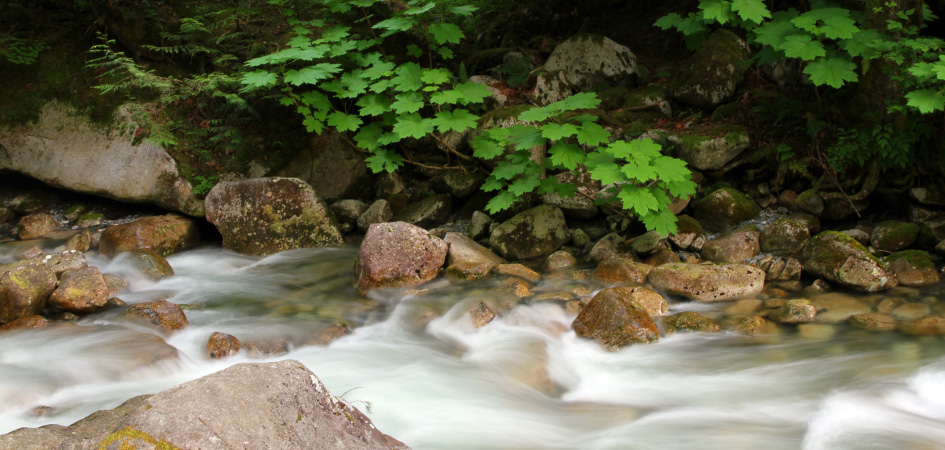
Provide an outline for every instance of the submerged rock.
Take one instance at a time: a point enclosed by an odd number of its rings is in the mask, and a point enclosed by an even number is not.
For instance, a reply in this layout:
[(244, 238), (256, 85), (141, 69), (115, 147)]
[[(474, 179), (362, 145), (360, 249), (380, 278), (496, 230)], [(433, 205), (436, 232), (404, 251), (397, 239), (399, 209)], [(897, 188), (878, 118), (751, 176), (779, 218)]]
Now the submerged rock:
[(159, 300), (134, 304), (128, 307), (126, 311), (121, 314), (123, 318), (149, 326), (155, 327), (167, 334), (169, 334), (188, 326), (188, 321), (182, 309), (178, 305), (166, 300)]
[(886, 257), (886, 261), (891, 269), (895, 274), (901, 285), (914, 287), (931, 286), (938, 284), (940, 280), (939, 274), (934, 261), (929, 253), (919, 250), (907, 250), (894, 253)]
[(127, 223), (108, 227), (102, 234), (98, 248), (99, 252), (107, 256), (113, 257), (122, 252), (129, 251), (152, 251), (160, 255), (165, 256), (193, 247), (198, 243), (200, 235), (199, 228), (193, 219), (174, 214), (170, 214), (162, 216), (150, 216)]
[(217, 184), (206, 196), (207, 220), (214, 224), (222, 235), (224, 248), (251, 255), (261, 256), (298, 248), (334, 246), (344, 243), (341, 234), (330, 215), (328, 208), (309, 185), (299, 179), (289, 178), (257, 178)]
[(659, 339), (659, 331), (644, 308), (631, 301), (632, 289), (619, 287), (601, 290), (580, 313), (574, 321), (572, 327), (579, 336), (597, 341), (607, 349), (613, 351), (630, 344), (652, 342)]
[(356, 287), (362, 294), (374, 288), (418, 285), (431, 280), (436, 276), (446, 260), (448, 245), (442, 240), (430, 234), (425, 230), (416, 226), (402, 222), (374, 223), (368, 230), (359, 250), (355, 265)]
[(885, 263), (868, 252), (861, 244), (851, 237), (839, 232), (825, 231), (812, 238), (801, 250), (798, 258), (802, 263), (804, 270), (816, 276), (822, 277), (852, 289), (868, 292), (874, 292), (892, 288), (899, 284), (896, 276)]
[(650, 271), (648, 280), (656, 289), (672, 295), (679, 295), (694, 300), (708, 302), (729, 300), (753, 296), (761, 292), (764, 286), (765, 272), (758, 267), (745, 264), (727, 264), (723, 265), (705, 264), (670, 263), (659, 266)]
[(716, 322), (698, 313), (691, 311), (685, 311), (666, 317), (664, 322), (667, 332), (672, 333), (681, 331), (698, 332), (717, 332), (721, 329)]
[(492, 232), (490, 238), (490, 245), (497, 253), (506, 258), (513, 259), (526, 259), (550, 254), (567, 242), (570, 236), (563, 214), (559, 208), (546, 205), (541, 205), (518, 214), (512, 218), (496, 227)]

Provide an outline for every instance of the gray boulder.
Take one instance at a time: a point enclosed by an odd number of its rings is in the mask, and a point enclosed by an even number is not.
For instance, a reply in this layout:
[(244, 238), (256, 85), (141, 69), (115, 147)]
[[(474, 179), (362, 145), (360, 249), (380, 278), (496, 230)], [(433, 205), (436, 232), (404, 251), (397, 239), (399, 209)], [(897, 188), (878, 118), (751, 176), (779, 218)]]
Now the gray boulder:
[(429, 197), (409, 205), (396, 213), (392, 220), (396, 222), (405, 222), (425, 228), (430, 228), (445, 222), (451, 211), (451, 199), (449, 195), (445, 194), (441, 194)]
[(449, 246), (442, 240), (432, 235), (422, 228), (402, 222), (372, 224), (366, 233), (358, 253), (354, 270), (357, 290), (363, 294), (374, 288), (418, 285), (434, 279), (445, 261)]
[(735, 125), (721, 125), (702, 134), (691, 134), (671, 136), (670, 140), (675, 145), (679, 157), (688, 163), (690, 167), (703, 171), (720, 169), (750, 146), (749, 134), (744, 127)]
[(358, 217), (357, 222), (358, 228), (363, 231), (367, 231), (370, 226), (377, 223), (389, 222), (393, 215), (388, 200), (380, 199), (374, 202)]
[(335, 133), (325, 133), (313, 139), (311, 145), (304, 148), (290, 161), (276, 173), (276, 177), (297, 178), (307, 182), (323, 200), (333, 200), (354, 192), (359, 184), (368, 185), (368, 172), (363, 155), (353, 148), (340, 136)]
[(474, 241), (465, 234), (454, 232), (447, 232), (443, 239), (449, 246), (448, 255), (448, 265), (469, 263), (476, 264), (488, 263), (494, 266), (501, 264), (505, 264), (507, 261), (497, 255), (487, 248)]
[(570, 236), (564, 216), (559, 208), (546, 205), (541, 205), (518, 214), (512, 218), (496, 227), (492, 232), (490, 238), (490, 245), (497, 253), (506, 258), (513, 259), (526, 259), (550, 254), (567, 242)]
[(805, 271), (855, 290), (873, 292), (889, 289), (898, 285), (898, 279), (886, 263), (872, 255), (869, 251), (853, 238), (840, 232), (825, 231), (812, 238), (801, 250), (798, 258), (801, 262)]
[(701, 255), (704, 260), (720, 263), (728, 263), (743, 262), (759, 254), (759, 232), (757, 228), (753, 226), (740, 228), (708, 242), (702, 248)]
[(810, 231), (806, 225), (791, 219), (779, 219), (768, 225), (760, 234), (760, 247), (761, 251), (768, 252), (778, 256), (787, 256), (796, 253), (810, 238)]
[(541, 76), (534, 92), (535, 98), (542, 104), (548, 104), (565, 98), (573, 92), (588, 90), (603, 84), (616, 85), (633, 85), (638, 77), (636, 57), (629, 49), (606, 37), (587, 34), (572, 37), (555, 47), (544, 66), (547, 74)]
[(730, 300), (758, 295), (764, 287), (765, 271), (755, 266), (744, 264), (727, 264), (723, 265), (705, 264), (670, 263), (655, 267), (649, 272), (648, 281), (659, 291), (669, 294), (682, 296), (694, 300), (706, 302)]
[(231, 182), (223, 182), (214, 187), (206, 197), (207, 220), (214, 224), (222, 235), (224, 248), (251, 255), (261, 256), (297, 248), (335, 246), (344, 242), (342, 236), (324, 203), (310, 186), (301, 180), (292, 178), (258, 178)]
[(691, 58), (687, 67), (674, 77), (669, 87), (670, 95), (684, 103), (703, 108), (714, 108), (731, 98), (743, 80), (747, 67), (743, 61), (749, 57), (748, 47), (736, 34), (724, 29), (720, 29), (710, 34)]

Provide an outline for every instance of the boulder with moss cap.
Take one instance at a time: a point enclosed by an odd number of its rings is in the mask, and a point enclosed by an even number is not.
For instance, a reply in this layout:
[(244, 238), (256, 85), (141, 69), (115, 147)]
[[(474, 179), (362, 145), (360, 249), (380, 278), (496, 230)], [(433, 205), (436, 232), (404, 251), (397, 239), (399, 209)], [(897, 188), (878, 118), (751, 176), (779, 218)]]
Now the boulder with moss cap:
[(851, 237), (842, 233), (833, 231), (825, 231), (812, 238), (801, 250), (798, 257), (806, 272), (858, 291), (875, 292), (892, 288), (898, 285), (898, 279), (886, 263), (874, 256), (861, 244)]

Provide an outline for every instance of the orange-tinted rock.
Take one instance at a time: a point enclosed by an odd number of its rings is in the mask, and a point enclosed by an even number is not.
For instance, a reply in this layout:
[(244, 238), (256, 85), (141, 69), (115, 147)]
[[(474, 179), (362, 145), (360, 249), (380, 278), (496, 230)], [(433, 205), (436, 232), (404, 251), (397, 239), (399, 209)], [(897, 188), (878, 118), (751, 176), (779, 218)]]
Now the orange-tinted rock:
[(597, 267), (593, 273), (593, 278), (603, 281), (610, 282), (626, 282), (636, 284), (641, 284), (646, 281), (648, 274), (653, 267), (643, 263), (636, 262), (630, 259), (617, 257), (608, 259), (601, 262)]
[(130, 320), (148, 325), (157, 327), (168, 334), (188, 326), (188, 321), (183, 311), (178, 305), (166, 300), (160, 300), (134, 304), (121, 314), (122, 317)]
[(29, 316), (22, 317), (0, 326), (0, 332), (28, 329), (36, 329), (45, 327), (50, 324), (49, 320), (42, 316), (38, 315), (31, 315)]
[(691, 311), (686, 311), (666, 317), (665, 324), (667, 331), (671, 333), (682, 331), (695, 332), (717, 332), (721, 329), (716, 322), (698, 313)]
[(98, 311), (103, 309), (109, 297), (109, 291), (103, 276), (97, 267), (87, 267), (82, 269), (65, 272), (58, 286), (49, 297), (49, 307), (58, 310), (79, 313), (88, 313)]
[(495, 311), (483, 302), (479, 302), (475, 307), (468, 312), (469, 315), (472, 320), (474, 327), (481, 328), (495, 319), (496, 315)]
[(576, 318), (572, 326), (578, 336), (596, 340), (607, 349), (613, 351), (630, 344), (637, 343), (648, 343), (659, 339), (659, 331), (645, 310), (628, 299), (630, 289), (622, 288), (608, 288), (599, 292)]
[(235, 337), (226, 333), (214, 332), (211, 335), (208, 341), (207, 347), (209, 359), (220, 359), (235, 356), (239, 351), (241, 347), (240, 341)]
[(524, 279), (530, 282), (536, 282), (541, 279), (541, 275), (535, 271), (521, 264), (514, 263), (512, 264), (501, 264), (496, 266), (493, 270), (496, 274), (517, 277)]
[(100, 253), (112, 257), (122, 252), (129, 251), (152, 251), (162, 256), (166, 256), (196, 245), (200, 236), (198, 227), (194, 220), (177, 214), (169, 214), (162, 216), (150, 216), (127, 223), (108, 227), (102, 234), (98, 249)]
[(38, 213), (25, 216), (20, 218), (19, 225), (18, 237), (23, 240), (33, 239), (41, 237), (54, 230), (58, 227), (58, 223), (51, 215), (44, 213)]
[(360, 247), (355, 265), (356, 286), (359, 292), (364, 293), (375, 288), (419, 285), (435, 278), (445, 261), (448, 248), (447, 244), (421, 228), (403, 222), (376, 223), (370, 226)]
[(45, 307), (48, 299), (55, 288), (57, 281), (55, 273), (51, 268), (44, 266), (35, 266), (27, 265), (14, 268), (0, 276), (0, 323), (7, 323), (23, 317), (39, 314)]

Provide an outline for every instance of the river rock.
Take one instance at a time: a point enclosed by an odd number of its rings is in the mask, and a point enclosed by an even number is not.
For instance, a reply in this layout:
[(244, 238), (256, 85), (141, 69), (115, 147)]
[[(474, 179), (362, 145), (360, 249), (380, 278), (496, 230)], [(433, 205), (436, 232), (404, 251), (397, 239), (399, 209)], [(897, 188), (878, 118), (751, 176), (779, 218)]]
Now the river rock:
[(147, 251), (131, 251), (121, 255), (118, 260), (129, 265), (137, 270), (146, 277), (152, 280), (157, 281), (174, 275), (173, 269), (165, 258), (153, 252)]
[(713, 108), (721, 104), (733, 96), (738, 85), (743, 81), (747, 66), (743, 63), (749, 56), (748, 48), (744, 41), (732, 32), (724, 29), (718, 29), (709, 35), (693, 55), (684, 69), (673, 77), (669, 87), (670, 95), (684, 103), (703, 108)]
[(146, 140), (135, 143), (134, 128), (127, 126), (131, 115), (126, 107), (119, 108), (114, 123), (103, 125), (95, 123), (86, 115), (67, 103), (53, 100), (43, 106), (36, 121), (26, 124), (0, 127), (0, 171), (12, 171), (32, 177), (52, 186), (78, 192), (102, 196), (130, 203), (147, 203), (191, 215), (203, 216), (203, 204), (194, 196), (192, 186), (181, 174), (177, 164), (165, 149)]
[(606, 37), (587, 34), (582, 34), (568, 39), (555, 47), (544, 66), (545, 73), (540, 76), (533, 95), (540, 104), (545, 105), (564, 99), (573, 92), (589, 90), (601, 84), (622, 85), (632, 86), (638, 77), (636, 57), (629, 49)]
[(491, 264), (490, 268), (497, 265), (506, 263), (506, 260), (500, 257), (487, 248), (479, 244), (466, 235), (461, 233), (453, 232), (447, 232), (443, 239), (449, 246), (447, 257), (447, 261), (449, 265), (461, 263), (474, 263), (478, 264), (487, 263)]
[(474, 240), (479, 240), (487, 236), (490, 226), (493, 222), (491, 217), (480, 211), (474, 211), (470, 220), (468, 234), (469, 237)]
[(333, 246), (343, 243), (342, 236), (324, 203), (310, 186), (301, 180), (292, 178), (256, 178), (217, 184), (206, 196), (207, 220), (214, 224), (222, 235), (224, 248), (255, 256), (261, 256), (298, 248)]
[(546, 272), (553, 272), (572, 268), (577, 265), (577, 259), (569, 252), (562, 250), (558, 250), (547, 257), (542, 265), (542, 269)]
[(475, 307), (470, 310), (467, 314), (468, 314), (475, 328), (480, 328), (494, 320), (497, 316), (496, 312), (490, 307), (483, 302), (478, 302)]
[(7, 323), (23, 317), (39, 314), (46, 306), (49, 297), (56, 287), (57, 281), (55, 272), (49, 266), (35, 265), (24, 265), (13, 268), (0, 276), (0, 324)]
[(149, 326), (156, 327), (166, 334), (170, 334), (187, 326), (188, 321), (182, 309), (178, 305), (166, 300), (160, 300), (156, 301), (144, 302), (131, 305), (121, 316), (126, 319)]
[(896, 329), (898, 324), (897, 320), (890, 315), (878, 313), (866, 313), (853, 315), (848, 318), (848, 323), (854, 327), (870, 331), (891, 331)]
[(714, 321), (694, 311), (685, 311), (664, 318), (664, 324), (668, 333), (673, 333), (681, 331), (698, 332), (716, 332), (720, 331), (719, 325)]
[(246, 339), (243, 343), (243, 348), (245, 348), (247, 357), (254, 359), (268, 358), (285, 354), (291, 350), (291, 342), (287, 336), (260, 336)]
[(496, 274), (501, 275), (520, 278), (528, 281), (529, 282), (536, 282), (541, 279), (541, 275), (537, 272), (521, 264), (515, 263), (511, 264), (502, 264), (495, 266), (493, 270)]
[(425, 228), (431, 228), (446, 221), (451, 211), (451, 199), (449, 195), (445, 194), (441, 194), (425, 198), (404, 208), (395, 214), (392, 220), (396, 222), (404, 222)]
[(648, 274), (653, 268), (652, 266), (626, 258), (614, 257), (601, 262), (594, 271), (592, 275), (594, 279), (612, 283), (622, 283), (641, 284), (645, 282)]
[(755, 266), (744, 264), (727, 264), (721, 265), (709, 264), (670, 263), (653, 268), (649, 273), (648, 280), (657, 290), (673, 295), (679, 295), (694, 300), (706, 302), (730, 300), (758, 295), (764, 287), (765, 275), (764, 271)]
[(940, 280), (939, 274), (934, 261), (927, 252), (919, 250), (904, 250), (889, 255), (885, 259), (888, 264), (890, 269), (894, 272), (899, 281), (900, 285), (916, 287), (931, 286), (938, 284)]
[(768, 256), (759, 261), (759, 266), (766, 271), (766, 281), (799, 281), (802, 273), (802, 265), (799, 260), (792, 258), (777, 258)]
[(751, 226), (732, 231), (710, 241), (703, 246), (701, 253), (701, 257), (705, 260), (720, 263), (730, 263), (743, 262), (758, 255), (759, 251), (759, 232), (756, 227)]
[(448, 249), (448, 244), (419, 227), (401, 222), (375, 223), (369, 227), (360, 248), (355, 264), (356, 289), (363, 294), (374, 288), (418, 285), (431, 280), (436, 276), (445, 261)]
[(358, 218), (367, 210), (368, 205), (362, 201), (355, 199), (344, 199), (333, 203), (329, 206), (339, 220), (344, 223), (356, 223)]
[(630, 344), (652, 342), (659, 339), (659, 331), (650, 317), (643, 308), (629, 300), (632, 290), (618, 287), (603, 289), (584, 308), (573, 322), (572, 327), (579, 336), (597, 341), (607, 349), (613, 351)]
[(732, 230), (741, 222), (754, 218), (760, 211), (759, 206), (748, 196), (732, 188), (721, 188), (711, 193), (705, 197), (695, 202), (693, 217), (706, 229), (713, 232), (722, 233)]
[(700, 223), (690, 216), (685, 214), (677, 216), (677, 232), (668, 237), (669, 242), (676, 248), (680, 250), (684, 250), (688, 249), (697, 237), (703, 234), (703, 230)]
[(82, 269), (69, 271), (64, 273), (57, 288), (51, 294), (48, 301), (49, 307), (58, 310), (76, 313), (89, 313), (99, 311), (103, 309), (109, 297), (109, 292), (105, 279), (97, 267), (87, 267)]
[(899, 330), (907, 334), (920, 336), (939, 335), (945, 334), (945, 316), (941, 315), (932, 315), (913, 321), (900, 324)]
[(542, 195), (542, 203), (553, 206), (560, 208), (566, 217), (572, 217), (580, 219), (589, 219), (594, 217), (598, 214), (599, 210), (598, 206), (594, 204), (594, 199), (600, 190), (600, 183), (592, 179), (589, 174), (583, 173), (577, 173), (568, 171), (554, 176), (559, 184), (568, 183), (574, 184), (577, 188), (573, 195), (569, 197), (563, 196), (555, 192)]
[(67, 250), (73, 250), (79, 252), (87, 252), (91, 249), (92, 241), (92, 232), (87, 228), (83, 228), (77, 233), (69, 238), (66, 243), (65, 246)]
[(444, 275), (449, 278), (459, 280), (477, 280), (485, 278), (491, 273), (494, 264), (486, 262), (481, 263), (469, 262), (462, 262), (448, 265), (444, 271)]
[(662, 248), (666, 240), (666, 238), (656, 231), (649, 231), (633, 239), (630, 244), (630, 247), (633, 252), (639, 255), (649, 255)]
[(309, 185), (321, 199), (330, 200), (342, 197), (347, 194), (357, 195), (360, 185), (368, 186), (368, 171), (363, 154), (353, 147), (338, 133), (324, 133), (312, 139), (311, 144), (304, 147), (282, 168), (277, 172), (275, 176), (300, 179)]
[(718, 170), (751, 146), (747, 129), (738, 125), (721, 125), (703, 133), (695, 134), (681, 134), (670, 137), (670, 141), (675, 145), (679, 158), (687, 162), (690, 167), (702, 171)]
[(803, 323), (812, 321), (817, 313), (817, 309), (809, 300), (803, 299), (793, 299), (788, 301), (782, 306), (773, 310), (768, 316), (768, 318), (780, 323)]
[(632, 250), (630, 245), (623, 237), (616, 233), (610, 233), (600, 239), (590, 250), (587, 257), (590, 262), (599, 263), (608, 259), (617, 257), (630, 259), (636, 261), (640, 260)]
[(791, 219), (779, 219), (768, 225), (760, 234), (760, 250), (764, 252), (771, 253), (777, 256), (789, 256), (795, 254), (810, 238), (810, 231), (806, 225)]
[(439, 191), (460, 199), (467, 198), (477, 191), (484, 181), (481, 176), (474, 173), (466, 173), (454, 170), (451, 170), (440, 173), (431, 180), (433, 187)]
[(207, 356), (211, 359), (222, 359), (237, 355), (239, 353), (241, 346), (240, 340), (229, 334), (218, 332), (213, 332), (209, 338), (207, 346)]
[(522, 212), (496, 227), (492, 232), (490, 238), (490, 245), (497, 253), (506, 258), (513, 259), (526, 259), (550, 254), (562, 246), (570, 237), (563, 213), (558, 208), (546, 205), (542, 205)]
[(895, 252), (907, 248), (915, 242), (919, 232), (919, 225), (910, 222), (894, 221), (884, 221), (875, 226), (871, 235), (871, 245), (878, 250), (888, 252)]
[(380, 199), (374, 202), (358, 217), (357, 222), (358, 228), (366, 232), (371, 225), (378, 223), (384, 223), (389, 221), (393, 215), (388, 200)]
[(856, 297), (842, 293), (827, 293), (812, 298), (811, 302), (817, 310), (816, 321), (824, 323), (840, 323), (845, 321), (852, 315), (871, 313), (871, 307), (860, 301)]
[(44, 317), (39, 315), (28, 315), (30, 316), (21, 317), (6, 324), (0, 325), (0, 333), (10, 331), (30, 329), (36, 329), (43, 328), (49, 325), (50, 321)]
[(12, 263), (0, 265), (0, 275), (18, 267), (31, 266), (42, 266), (51, 269), (57, 277), (61, 276), (65, 271), (81, 269), (88, 266), (84, 253), (73, 251), (64, 251), (66, 252), (57, 253), (26, 259)]
[(150, 216), (127, 223), (108, 227), (102, 234), (98, 249), (100, 253), (112, 257), (124, 251), (152, 251), (163, 256), (169, 255), (195, 246), (199, 240), (200, 235), (199, 228), (194, 220), (175, 214), (170, 214), (162, 216)]
[(824, 231), (813, 238), (800, 250), (798, 259), (802, 262), (804, 270), (814, 275), (856, 290), (868, 292), (874, 292), (892, 288), (899, 284), (895, 275), (886, 264), (871, 254), (859, 243), (851, 237), (841, 233), (832, 231)]
[(59, 223), (51, 215), (44, 213), (38, 213), (20, 217), (19, 224), (18, 237), (22, 240), (27, 240), (41, 237), (57, 229)]
[(625, 296), (625, 300), (629, 301), (644, 309), (651, 317), (661, 316), (669, 310), (669, 305), (667, 301), (663, 296), (649, 288), (637, 286), (638, 287), (626, 287), (621, 290), (621, 294)]

